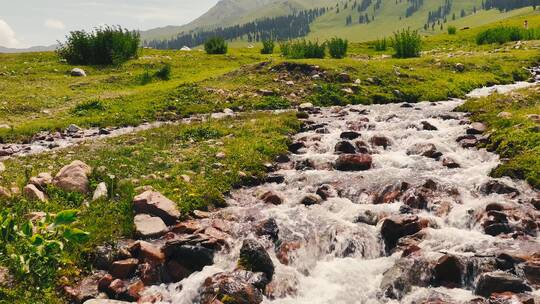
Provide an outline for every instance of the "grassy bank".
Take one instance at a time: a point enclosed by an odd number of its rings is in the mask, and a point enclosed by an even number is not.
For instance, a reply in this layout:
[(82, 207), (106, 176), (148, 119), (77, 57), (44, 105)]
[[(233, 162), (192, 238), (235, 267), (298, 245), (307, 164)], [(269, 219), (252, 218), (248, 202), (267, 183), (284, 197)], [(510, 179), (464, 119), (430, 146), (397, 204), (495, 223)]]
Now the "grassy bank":
[[(56, 152), (14, 159), (5, 162), (6, 169), (0, 180), (1, 185), (7, 186), (13, 183), (20, 187), (26, 184), (29, 176), (34, 176), (41, 172), (56, 172), (59, 168), (75, 159), (82, 160), (94, 168), (90, 183), (95, 186), (99, 182), (106, 181), (111, 192), (109, 198), (86, 204), (91, 198), (78, 194), (64, 192), (58, 189), (48, 189), (49, 201), (45, 203), (30, 201), (18, 196), (0, 202), (1, 209), (16, 215), (16, 220), (20, 225), (28, 212), (41, 211), (53, 214), (66, 209), (80, 209), (77, 227), (90, 233), (90, 239), (83, 247), (65, 250), (60, 269), (51, 269), (44, 258), (37, 262), (30, 273), (17, 272), (17, 261), (4, 253), (0, 258), (0, 265), (7, 266), (15, 276), (15, 288), (0, 288), (0, 303), (53, 303), (62, 302), (56, 293), (56, 287), (62, 275), (71, 279), (91, 267), (86, 257), (98, 245), (111, 242), (120, 237), (131, 237), (133, 220), (131, 201), (139, 185), (151, 186), (178, 203), (184, 214), (196, 210), (207, 210), (224, 204), (224, 194), (233, 187), (265, 175), (267, 169), (262, 165), (287, 150), (288, 135), (296, 131), (299, 126), (294, 114), (286, 113), (277, 115), (269, 114), (246, 115), (238, 118), (187, 125), (168, 126), (121, 137), (90, 143)], [(26, 252), (17, 251), (16, 244), (2, 243), (0, 247), (1, 253), (15, 250), (16, 255), (26, 255)], [(215, 155), (224, 152), (224, 157)]]
[(509, 95), (495, 95), (490, 97), (467, 101), (459, 110), (471, 112), (473, 121), (485, 122), (489, 127), (489, 142), (486, 147), (500, 155), (504, 163), (493, 171), (492, 175), (496, 177), (506, 176), (526, 180), (535, 188), (540, 189), (540, 117), (534, 116), (540, 114), (540, 91), (537, 87), (516, 92)]

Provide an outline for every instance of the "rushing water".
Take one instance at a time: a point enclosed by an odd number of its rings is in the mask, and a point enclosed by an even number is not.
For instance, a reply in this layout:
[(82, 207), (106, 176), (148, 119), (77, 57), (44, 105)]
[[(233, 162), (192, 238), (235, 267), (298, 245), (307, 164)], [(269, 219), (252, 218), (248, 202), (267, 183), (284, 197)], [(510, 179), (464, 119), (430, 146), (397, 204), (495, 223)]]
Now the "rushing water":
[[(386, 254), (380, 235), (380, 226), (361, 223), (356, 219), (367, 212), (379, 219), (392, 214), (400, 214), (403, 202), (399, 200), (384, 204), (373, 204), (373, 196), (382, 186), (405, 182), (416, 187), (431, 179), (437, 184), (439, 200), (445, 202), (446, 209), (415, 210), (414, 213), (434, 223), (431, 228), (424, 229), (425, 235), (418, 244), (425, 259), (435, 261), (445, 253), (452, 253), (459, 256), (489, 255), (501, 249), (519, 249), (519, 243), (511, 238), (495, 237), (485, 234), (480, 222), (473, 216), (480, 214), (489, 203), (500, 202), (516, 206), (524, 199), (538, 196), (526, 183), (505, 178), (500, 180), (519, 190), (521, 195), (514, 197), (498, 194), (484, 195), (478, 188), (491, 179), (488, 173), (500, 163), (498, 156), (483, 149), (464, 148), (455, 140), (464, 134), (469, 126), (464, 113), (452, 112), (463, 100), (452, 100), (436, 103), (418, 103), (412, 108), (399, 104), (326, 108), (308, 118), (315, 124), (320, 124), (320, 129), (301, 132), (293, 140), (305, 142), (306, 147), (297, 154), (292, 154), (289, 162), (280, 164), (277, 173), (286, 177), (283, 183), (274, 183), (238, 190), (231, 194), (228, 207), (216, 212), (213, 217), (231, 221), (230, 249), (217, 254), (214, 265), (207, 267), (178, 283), (153, 287), (151, 291), (161, 294), (164, 303), (192, 303), (204, 279), (218, 272), (231, 271), (235, 268), (242, 240), (254, 236), (253, 225), (261, 220), (272, 218), (278, 223), (281, 243), (302, 244), (290, 252), (288, 265), (281, 264), (271, 242), (266, 243), (276, 269), (272, 285), (272, 298), (265, 298), (264, 303), (286, 304), (294, 303), (414, 303), (434, 292), (453, 302), (465, 302), (475, 297), (471, 287), (450, 289), (443, 287), (415, 287), (400, 300), (390, 300), (380, 293), (384, 272), (396, 265), (402, 253)], [(373, 159), (373, 168), (367, 171), (345, 172), (332, 169), (332, 164), (338, 156), (334, 150), (342, 132), (356, 128), (361, 135), (358, 139), (367, 142), (374, 136), (383, 136), (391, 140), (388, 148), (369, 146)], [(443, 156), (453, 159), (461, 167), (452, 169), (443, 166), (441, 161), (417, 155), (408, 155), (407, 150), (417, 143), (432, 143)], [(339, 193), (316, 205), (308, 206), (298, 203), (306, 194), (315, 192), (320, 185), (329, 185)], [(504, 93), (514, 89), (534, 85), (530, 83), (519, 83), (514, 85), (477, 89), (468, 96), (476, 97), (497, 92)], [(258, 197), (269, 189), (280, 194), (285, 200), (280, 206), (265, 204)], [(527, 241), (531, 249), (540, 252), (540, 241), (535, 239)], [(420, 122), (428, 122), (438, 130), (423, 130)], [(309, 163), (308, 168), (299, 169), (301, 163)], [(540, 296), (537, 289), (533, 294)], [(360, 126), (356, 122), (366, 122)]]

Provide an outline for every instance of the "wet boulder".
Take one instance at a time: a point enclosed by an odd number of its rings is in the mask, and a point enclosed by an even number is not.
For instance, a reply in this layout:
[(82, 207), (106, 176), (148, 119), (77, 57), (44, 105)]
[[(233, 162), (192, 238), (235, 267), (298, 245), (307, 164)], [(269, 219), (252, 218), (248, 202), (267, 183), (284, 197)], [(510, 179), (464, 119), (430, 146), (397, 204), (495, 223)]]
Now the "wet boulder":
[(398, 216), (394, 216), (387, 218), (382, 221), (381, 230), (381, 235), (384, 241), (386, 250), (388, 252), (395, 248), (400, 238), (407, 236), (412, 235), (418, 232), (428, 226), (424, 221), (420, 220), (418, 216), (408, 215), (400, 215)]
[(378, 135), (380, 136), (373, 136), (370, 140), (371, 145), (377, 147), (382, 147), (385, 149), (390, 146), (391, 142), (390, 141), (387, 137)]
[(257, 224), (255, 228), (255, 231), (258, 236), (267, 236), (274, 242), (278, 240), (279, 236), (279, 228), (275, 219), (274, 218), (270, 218), (268, 219), (263, 221)]
[(414, 209), (427, 209), (429, 201), (434, 195), (433, 191), (427, 187), (421, 186), (423, 187), (417, 187), (407, 190), (404, 194), (402, 198), (403, 203), (408, 206)]
[(165, 260), (165, 256), (161, 248), (154, 245), (148, 242), (144, 241), (137, 241), (130, 246), (129, 249), (130, 254), (142, 261), (148, 262), (154, 264), (162, 264)]
[(238, 304), (260, 304), (263, 300), (262, 290), (254, 285), (265, 286), (264, 278), (262, 278), (257, 274), (245, 271), (236, 271), (231, 273), (219, 273), (207, 278), (200, 289), (200, 293), (196, 302), (203, 304), (231, 303)]
[(480, 189), (481, 192), (487, 195), (492, 194), (519, 194), (519, 191), (515, 188), (508, 185), (502, 182), (494, 180), (491, 180), (481, 186)]
[(461, 286), (466, 266), (464, 264), (458, 257), (448, 254), (441, 257), (437, 262), (434, 268), (434, 272), (433, 283), (437, 286), (443, 286), (451, 288), (457, 287)]
[(215, 250), (198, 245), (187, 245), (184, 240), (172, 240), (166, 242), (163, 250), (165, 254), (167, 262), (167, 271), (171, 274), (181, 272), (182, 275), (176, 276), (174, 281), (178, 281), (196, 271), (201, 271), (206, 266), (213, 264), (214, 254)]
[(432, 269), (430, 264), (423, 259), (401, 258), (391, 268), (384, 272), (380, 287), (383, 296), (393, 299), (400, 300), (405, 295), (411, 291), (414, 286), (424, 287), (429, 285), (429, 279), (432, 275)]
[(268, 191), (264, 193), (259, 197), (262, 201), (263, 201), (268, 204), (279, 205), (283, 203), (283, 199), (280, 195), (273, 191)]
[(369, 170), (372, 166), (372, 157), (367, 154), (347, 154), (345, 155), (340, 155), (336, 161), (334, 165), (335, 168), (340, 171), (362, 171)]
[(341, 139), (352, 140), (359, 138), (361, 135), (360, 133), (353, 131), (345, 131), (340, 134), (340, 137)]
[(442, 153), (438, 151), (435, 145), (430, 143), (418, 143), (407, 149), (407, 155), (418, 155), (430, 158), (437, 159), (441, 157)]
[(322, 203), (323, 200), (322, 199), (319, 195), (315, 194), (307, 194), (301, 199), (300, 203), (306, 206), (318, 205), (318, 204)]
[(391, 203), (397, 200), (402, 196), (404, 192), (408, 190), (410, 186), (407, 182), (398, 182), (393, 184), (387, 185), (382, 188), (375, 190), (372, 201), (373, 204), (384, 204)]
[(57, 174), (54, 178), (53, 183), (55, 186), (65, 191), (82, 193), (84, 194), (89, 193), (89, 181), (88, 177), (92, 171), (91, 167), (81, 161), (75, 160), (70, 164), (62, 168)]
[(303, 142), (294, 142), (289, 145), (288, 148), (291, 153), (298, 154), (300, 150), (306, 147), (305, 143)]
[(520, 293), (528, 291), (531, 291), (531, 287), (530, 287), (520, 278), (512, 274), (504, 272), (490, 272), (486, 273), (483, 273), (478, 279), (475, 290), (475, 294), (487, 297), (491, 296), (494, 293), (511, 292), (516, 293)]
[(536, 259), (538, 260), (531, 260), (524, 263), (522, 267), (524, 275), (529, 282), (534, 285), (538, 288), (540, 287), (540, 259)]
[(325, 184), (320, 186), (319, 186), (316, 191), (316, 193), (322, 200), (326, 200), (329, 198), (338, 196), (338, 192), (335, 188), (330, 185)]
[(166, 224), (171, 225), (175, 223), (180, 216), (180, 212), (177, 207), (175, 202), (170, 200), (158, 192), (152, 191), (147, 191), (143, 193), (134, 197), (133, 202), (134, 209), (136, 213), (144, 213), (153, 215), (158, 217), (162, 219)]
[(438, 129), (437, 127), (426, 121), (423, 121), (421, 122), (422, 130), (431, 131), (437, 131)]
[(341, 141), (336, 144), (334, 149), (336, 154), (354, 154), (356, 151), (354, 145), (347, 141)]
[(109, 270), (110, 274), (115, 278), (123, 279), (127, 279), (131, 277), (135, 272), (137, 268), (139, 261), (138, 259), (130, 258), (131, 259), (122, 260), (113, 262)]
[(487, 127), (485, 124), (477, 122), (474, 123), (473, 122), (467, 130), (467, 134), (472, 135), (477, 135), (482, 134), (487, 131)]
[(265, 274), (270, 281), (273, 277), (274, 271), (274, 265), (269, 255), (264, 247), (257, 241), (253, 239), (248, 239), (244, 241), (240, 251), (240, 255), (238, 264), (244, 269), (249, 271), (256, 272), (261, 272)]
[(443, 158), (442, 163), (443, 166), (448, 168), (450, 169), (454, 169), (462, 167), (453, 159), (448, 157), (444, 157), (446, 158)]

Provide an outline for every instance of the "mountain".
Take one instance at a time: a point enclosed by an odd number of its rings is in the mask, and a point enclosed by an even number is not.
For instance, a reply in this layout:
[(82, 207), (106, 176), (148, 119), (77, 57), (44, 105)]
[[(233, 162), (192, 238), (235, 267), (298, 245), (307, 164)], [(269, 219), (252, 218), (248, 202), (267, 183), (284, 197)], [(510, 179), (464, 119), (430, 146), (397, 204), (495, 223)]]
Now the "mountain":
[[(427, 35), (445, 31), (450, 24), (462, 27), (469, 27), (481, 25), (532, 11), (532, 6), (540, 0), (522, 0), (518, 2), (513, 0), (344, 0), (222, 0), (206, 13), (192, 22), (183, 26), (172, 26), (142, 32), (142, 36), (149, 46), (159, 48), (176, 48), (184, 45), (195, 46), (208, 37), (221, 36), (231, 41), (256, 42), (270, 36), (275, 36), (276, 28), (281, 30), (285, 27), (289, 27), (286, 31), (294, 32), (298, 26), (308, 29), (277, 38), (287, 39), (303, 37), (307, 31), (307, 39), (324, 40), (334, 36), (342, 37), (355, 42), (367, 41), (390, 36), (397, 30), (404, 28), (416, 29)], [(325, 8), (322, 13), (317, 13), (314, 18), (296, 18), (301, 11)], [(288, 16), (291, 18), (276, 20), (277, 16)]]
[(37, 52), (52, 51), (56, 49), (58, 45), (52, 45), (50, 46), (32, 46), (34, 47), (20, 49), (16, 48), (8, 48), (0, 46), (0, 53), (18, 53)]

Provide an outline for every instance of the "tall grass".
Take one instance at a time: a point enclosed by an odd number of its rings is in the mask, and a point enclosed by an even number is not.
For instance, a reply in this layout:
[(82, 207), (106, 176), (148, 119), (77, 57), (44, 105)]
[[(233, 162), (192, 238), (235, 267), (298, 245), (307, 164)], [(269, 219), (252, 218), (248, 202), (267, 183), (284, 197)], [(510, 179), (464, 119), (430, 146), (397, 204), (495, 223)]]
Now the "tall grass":
[(392, 41), (393, 47), (395, 51), (394, 56), (398, 58), (405, 58), (420, 57), (421, 47), (422, 42), (421, 37), (417, 31), (408, 29), (400, 31), (394, 33), (394, 37)]
[(454, 26), (449, 26), (447, 29), (448, 34), (451, 35), (456, 35), (457, 33), (457, 28)]
[(267, 39), (269, 40), (264, 40), (262, 41), (263, 47), (261, 51), (261, 54), (273, 54), (275, 46), (275, 42), (271, 39)]
[(340, 38), (335, 37), (326, 42), (327, 48), (328, 46), (329, 53), (331, 57), (337, 59), (341, 59), (345, 57), (347, 53), (348, 45), (348, 41)]
[(57, 51), (58, 56), (66, 60), (69, 64), (92, 65), (115, 65), (120, 64), (132, 58), (136, 58), (138, 54), (140, 39), (140, 34), (134, 31), (130, 31), (121, 27), (116, 27), (107, 26), (98, 28), (91, 32), (81, 31), (74, 31), (69, 34), (65, 43), (59, 43), (59, 47)]
[(386, 51), (388, 47), (388, 42), (386, 38), (382, 38), (384, 39), (377, 39), (374, 44), (374, 48), (375, 50), (380, 52), (381, 51)]
[(487, 44), (492, 44), (496, 43), (501, 44), (512, 41), (531, 40), (535, 40), (540, 39), (540, 28), (526, 29), (514, 26), (513, 27), (507, 26), (500, 26), (494, 28), (488, 29), (479, 33), (476, 38), (476, 42), (480, 45)]
[(299, 40), (301, 41), (284, 42), (280, 44), (281, 53), (284, 57), (293, 59), (312, 58), (324, 58), (325, 54), (325, 44), (323, 43), (308, 41), (304, 40)]
[(207, 54), (226, 54), (228, 50), (228, 48), (227, 44), (223, 38), (219, 37), (213, 37), (206, 41), (204, 46)]

